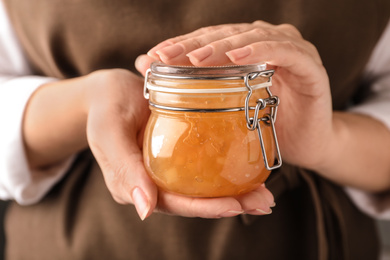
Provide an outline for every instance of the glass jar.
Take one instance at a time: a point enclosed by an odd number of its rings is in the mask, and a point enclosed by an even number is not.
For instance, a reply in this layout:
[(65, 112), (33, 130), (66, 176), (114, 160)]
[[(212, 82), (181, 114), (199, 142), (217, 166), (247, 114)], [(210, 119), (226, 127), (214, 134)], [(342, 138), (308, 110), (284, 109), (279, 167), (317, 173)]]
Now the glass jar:
[(210, 197), (233, 196), (245, 193), (257, 188), (268, 178), (270, 171), (281, 166), (281, 159), (274, 127), (276, 112), (279, 101), (276, 96), (272, 96), (269, 88), (272, 84), (271, 78), (273, 74), (273, 70), (266, 70), (265, 64), (238, 66), (204, 67), (171, 66), (159, 62), (152, 64), (145, 78), (144, 96), (149, 99), (151, 114), (145, 131), (143, 152), (145, 168), (150, 176), (161, 189), (179, 194), (197, 197)]

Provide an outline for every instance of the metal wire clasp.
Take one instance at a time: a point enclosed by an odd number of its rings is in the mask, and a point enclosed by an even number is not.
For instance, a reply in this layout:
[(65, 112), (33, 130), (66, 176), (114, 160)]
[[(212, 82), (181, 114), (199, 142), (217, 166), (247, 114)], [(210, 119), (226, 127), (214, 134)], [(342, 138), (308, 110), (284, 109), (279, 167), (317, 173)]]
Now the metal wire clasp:
[(144, 87), (144, 89), (143, 94), (145, 99), (149, 100), (149, 91), (147, 85), (149, 78), (150, 73), (151, 75), (151, 70), (150, 68), (148, 69), (147, 70), (145, 74)]
[[(251, 131), (257, 130), (262, 152), (264, 163), (267, 170), (273, 170), (280, 167), (282, 165), (282, 161), (281, 157), (275, 129), (274, 125), (276, 118), (277, 112), (277, 108), (280, 102), (277, 96), (273, 96), (268, 87), (266, 89), (270, 97), (263, 99), (256, 99), (256, 107), (250, 107), (249, 104), (253, 91), (250, 81), (260, 76), (263, 77), (267, 77), (269, 82), (273, 81), (272, 80), (273, 70), (264, 70), (266, 71), (252, 72), (247, 74), (244, 78), (245, 85), (248, 89), (248, 93), (245, 100), (245, 115), (247, 124), (247, 128)], [(268, 125), (270, 125), (272, 129), (273, 137), (276, 149), (276, 161), (274, 165), (270, 167), (268, 160), (262, 134), (261, 124), (260, 123), (261, 121)], [(266, 113), (259, 118), (259, 112), (268, 107), (270, 108), (270, 113)], [(249, 112), (250, 110), (254, 110), (254, 114), (253, 117), (250, 117)]]

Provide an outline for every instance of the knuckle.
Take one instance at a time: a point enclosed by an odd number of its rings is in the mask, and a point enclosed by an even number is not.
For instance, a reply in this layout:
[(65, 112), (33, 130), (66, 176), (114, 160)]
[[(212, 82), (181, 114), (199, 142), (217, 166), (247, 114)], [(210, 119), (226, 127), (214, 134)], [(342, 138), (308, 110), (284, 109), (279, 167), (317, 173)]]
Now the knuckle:
[(178, 36), (177, 36), (167, 40), (165, 42), (169, 44), (174, 44), (183, 40), (184, 38), (184, 36), (182, 35)]
[(114, 194), (111, 192), (112, 197), (116, 203), (117, 202), (119, 204), (125, 205), (130, 203), (123, 201), (125, 200), (122, 200), (120, 196), (116, 194)]
[(126, 178), (125, 178), (127, 171), (127, 167), (123, 166), (124, 165), (120, 165), (115, 167), (115, 170), (108, 173), (105, 173), (105, 178), (108, 188), (112, 191), (121, 189), (124, 186)]
[(192, 38), (189, 43), (192, 45), (193, 49), (201, 48), (202, 47), (206, 45), (206, 43), (202, 38), (196, 37), (194, 38)]
[(220, 41), (219, 40), (219, 45), (225, 50), (229, 50), (233, 49), (233, 43), (228, 39), (224, 39)]
[(283, 24), (281, 24), (277, 26), (279, 29), (287, 33), (301, 37), (301, 33), (300, 32), (294, 25), (285, 23)]
[(257, 20), (252, 23), (254, 26), (264, 27), (265, 26), (269, 26), (270, 24), (262, 20)]
[(213, 33), (217, 31), (221, 31), (223, 34), (228, 36), (237, 34), (241, 32), (247, 27), (248, 27), (248, 24), (243, 23), (241, 24), (231, 24), (213, 25), (205, 27), (198, 29), (203, 33)]
[(269, 41), (263, 41), (259, 43), (261, 45), (261, 49), (265, 52), (267, 52), (265, 53), (269, 52), (273, 51), (274, 47), (273, 43)]
[(317, 53), (318, 55), (318, 50), (314, 44), (310, 42), (305, 40), (305, 42), (307, 46), (307, 48), (311, 50), (313, 53)]
[(264, 28), (254, 28), (253, 30), (252, 28), (252, 33), (256, 34), (260, 39), (267, 39), (272, 38), (270, 37), (274, 34), (269, 30)]
[(124, 195), (126, 193), (125, 191), (126, 187), (129, 187), (129, 185), (126, 185), (126, 179), (125, 175), (127, 174), (127, 170), (126, 167), (122, 166), (123, 167), (117, 167), (116, 170), (109, 173), (106, 172), (104, 175), (106, 185), (113, 198), (117, 203), (122, 204), (129, 204), (129, 203)]
[(291, 41), (284, 41), (283, 43), (287, 48), (287, 49), (297, 53), (301, 55), (305, 54), (304, 53), (303, 49), (299, 47), (294, 43)]
[(241, 33), (243, 30), (240, 25), (230, 25), (232, 26), (227, 26), (223, 31), (224, 35), (229, 36), (231, 36)]
[(299, 45), (298, 45), (291, 41), (286, 41), (282, 42), (286, 51), (293, 53), (297, 58), (298, 59), (302, 59), (306, 60), (310, 55), (306, 48), (303, 48)]
[(220, 29), (223, 26), (219, 25), (213, 25), (211, 26), (203, 27), (199, 29), (201, 33), (211, 33), (215, 31)]

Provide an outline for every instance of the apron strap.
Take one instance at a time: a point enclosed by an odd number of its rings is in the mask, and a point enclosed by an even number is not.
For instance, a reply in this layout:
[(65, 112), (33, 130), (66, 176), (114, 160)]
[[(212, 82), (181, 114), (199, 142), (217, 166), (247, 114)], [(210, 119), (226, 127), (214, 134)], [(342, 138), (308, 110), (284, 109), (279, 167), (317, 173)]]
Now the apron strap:
[(4, 251), (5, 253), (5, 243), (6, 243), (5, 239), (4, 220), (6, 212), (7, 207), (9, 203), (8, 201), (1, 201), (0, 199), (0, 260), (4, 260), (5, 258)]
[(329, 249), (326, 235), (326, 231), (324, 217), (324, 213), (320, 196), (318, 190), (314, 181), (312, 177), (306, 172), (302, 170), (301, 175), (305, 181), (309, 188), (312, 198), (315, 211), (317, 225), (316, 226), (317, 231), (318, 249), (318, 260), (328, 260), (328, 253)]

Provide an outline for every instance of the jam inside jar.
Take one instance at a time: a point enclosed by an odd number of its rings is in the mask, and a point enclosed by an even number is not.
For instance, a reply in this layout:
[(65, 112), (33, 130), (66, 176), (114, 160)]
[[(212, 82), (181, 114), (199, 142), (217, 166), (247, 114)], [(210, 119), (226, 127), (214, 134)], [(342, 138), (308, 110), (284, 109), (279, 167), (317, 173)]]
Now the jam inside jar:
[(268, 177), (271, 170), (280, 167), (281, 161), (279, 149), (274, 128), (274, 122), (279, 99), (270, 93), (272, 70), (266, 70), (265, 64), (238, 66), (203, 67), (172, 66), (157, 62), (152, 64), (145, 79), (145, 98), (149, 99), (151, 114), (145, 131), (143, 152), (145, 168), (158, 187), (173, 193), (196, 197), (210, 197), (233, 196), (245, 193), (258, 188)]

